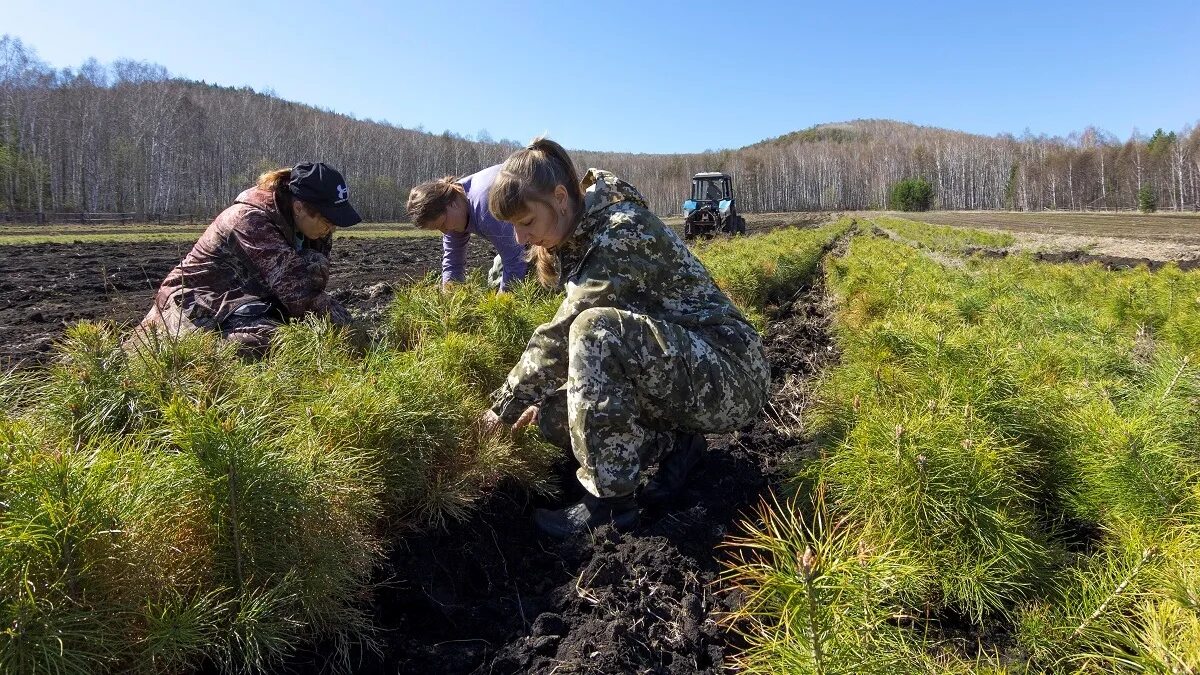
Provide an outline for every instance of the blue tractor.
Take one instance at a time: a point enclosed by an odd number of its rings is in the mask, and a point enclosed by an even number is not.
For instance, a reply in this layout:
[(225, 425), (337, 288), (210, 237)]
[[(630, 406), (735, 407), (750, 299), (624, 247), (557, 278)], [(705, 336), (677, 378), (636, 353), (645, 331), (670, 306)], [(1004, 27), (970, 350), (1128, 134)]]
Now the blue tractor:
[(718, 233), (738, 235), (747, 233), (745, 219), (736, 212), (735, 203), (732, 191), (732, 179), (728, 174), (717, 172), (704, 172), (695, 174), (693, 181), (691, 198), (683, 203), (683, 213), (685, 217), (684, 232), (685, 239), (691, 239), (702, 236), (711, 236)]

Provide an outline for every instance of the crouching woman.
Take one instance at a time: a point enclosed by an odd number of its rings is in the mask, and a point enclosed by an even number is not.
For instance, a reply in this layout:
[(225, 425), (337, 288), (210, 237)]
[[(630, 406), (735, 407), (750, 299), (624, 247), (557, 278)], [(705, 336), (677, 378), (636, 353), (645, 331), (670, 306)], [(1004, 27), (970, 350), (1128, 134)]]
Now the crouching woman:
[(674, 232), (648, 210), (646, 201), (635, 188), (608, 172), (591, 168), (580, 183), (566, 150), (551, 140), (539, 139), (508, 157), (491, 190), (488, 206), (495, 218), (513, 223), (518, 242), (530, 244), (540, 279), (565, 286), (566, 296), (552, 320), (538, 328), (482, 419), (489, 426), (511, 425), (514, 430), (535, 422), (549, 441), (570, 447), (579, 464), (577, 476), (585, 491), (582, 501), (559, 510), (537, 510), (535, 524), (552, 536), (567, 537), (610, 522), (623, 529), (635, 525), (639, 517), (637, 493), (645, 465), (663, 457), (658, 474), (642, 491), (643, 502), (665, 502), (674, 496), (706, 447), (702, 434), (731, 430), (750, 423), (765, 403), (770, 373), (759, 335)]
[(139, 327), (139, 333), (154, 331), (174, 336), (197, 330), (211, 330), (236, 343), (245, 355), (263, 355), (277, 326), (310, 313), (328, 317), (336, 324), (349, 326), (351, 319), (347, 311), (325, 291), (330, 269), (332, 235), (336, 228), (354, 225), (362, 220), (349, 202), (349, 191), (341, 174), (323, 163), (305, 163), (262, 174), (255, 186), (242, 192), (231, 206), (217, 216), (183, 260), (165, 278), (155, 296), (154, 303)]

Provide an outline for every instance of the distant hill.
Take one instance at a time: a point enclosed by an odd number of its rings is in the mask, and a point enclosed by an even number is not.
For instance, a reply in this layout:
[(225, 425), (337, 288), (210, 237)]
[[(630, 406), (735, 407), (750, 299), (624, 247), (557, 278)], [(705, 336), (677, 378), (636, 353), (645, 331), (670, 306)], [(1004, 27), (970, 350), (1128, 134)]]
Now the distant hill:
[[(0, 211), (99, 211), (214, 215), (263, 170), (309, 159), (325, 160), (343, 170), (352, 186), (355, 204), (368, 220), (401, 221), (407, 191), (418, 182), (448, 174), (463, 175), (504, 160), (516, 143), (433, 133), (348, 116), (253, 91), (173, 78), (160, 66), (126, 61), (102, 67), (93, 61), (76, 71), (55, 70), (31, 57), (17, 39), (0, 37)], [(658, 213), (676, 213), (690, 190), (690, 175), (707, 169), (731, 172), (743, 211), (844, 210), (886, 207), (890, 186), (906, 177), (924, 177), (934, 185), (937, 209), (1042, 209), (1135, 208), (1139, 189), (1150, 187), (1164, 208), (1195, 206), (1200, 199), (1200, 132), (1197, 128), (1120, 140), (1091, 128), (1067, 138), (984, 136), (887, 120), (855, 120), (814, 126), (737, 149), (687, 154), (645, 154), (572, 151), (580, 167), (601, 166), (621, 174), (642, 190)]]

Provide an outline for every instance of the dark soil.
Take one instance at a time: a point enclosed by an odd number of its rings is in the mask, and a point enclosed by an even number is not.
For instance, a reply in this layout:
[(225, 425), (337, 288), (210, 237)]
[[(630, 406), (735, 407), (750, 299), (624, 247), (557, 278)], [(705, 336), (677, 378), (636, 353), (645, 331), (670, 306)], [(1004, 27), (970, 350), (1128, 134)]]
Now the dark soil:
[[(1095, 254), (1077, 250), (1071, 251), (1038, 252), (1033, 254), (1035, 259), (1041, 262), (1051, 263), (1098, 264), (1108, 270), (1134, 269), (1140, 266), (1145, 266), (1151, 271), (1158, 271), (1168, 264), (1173, 264), (1183, 271), (1200, 269), (1200, 259), (1188, 259), (1172, 261), (1157, 260), (1148, 258), (1116, 256), (1104, 254)], [(1007, 249), (979, 248), (970, 247), (964, 250), (964, 255), (977, 255), (987, 258), (1004, 258), (1015, 253)]]
[[(718, 622), (739, 600), (720, 586), (721, 545), (783, 475), (782, 464), (807, 452), (800, 439), (778, 422), (805, 404), (802, 385), (832, 356), (821, 290), (812, 290), (777, 311), (766, 338), (773, 374), (773, 402), (752, 426), (732, 434), (710, 437), (710, 451), (674, 508), (644, 513), (641, 526), (625, 535), (608, 528), (563, 544), (538, 535), (530, 519), (532, 508), (577, 500), (581, 490), (573, 478), (574, 460), (565, 457), (560, 464), (564, 494), (555, 502), (503, 488), (493, 493), (470, 520), (442, 530), (403, 537), (389, 560), (391, 577), (375, 597), (374, 610), (385, 646), (383, 655), (365, 654), (354, 668), (359, 673), (718, 673), (739, 644), (736, 636)], [(319, 658), (308, 654), (296, 670), (313, 673), (324, 667)]]
[[(1141, 266), (1145, 266), (1151, 271), (1157, 271), (1169, 263), (1165, 261), (1098, 254), (1091, 254), (1080, 251), (1071, 251), (1067, 252), (1044, 252), (1036, 254), (1036, 259), (1043, 262), (1058, 263), (1070, 262), (1080, 264), (1097, 263), (1109, 270), (1131, 269)], [(1200, 269), (1200, 259), (1174, 261), (1181, 270), (1189, 270)]]
[[(1117, 270), (1134, 269), (1140, 266), (1145, 266), (1151, 271), (1157, 271), (1169, 264), (1173, 264), (1183, 271), (1200, 269), (1200, 259), (1188, 259), (1172, 261), (1157, 260), (1143, 257), (1130, 257), (1096, 254), (1077, 250), (1067, 251), (1038, 252), (1033, 254), (1037, 261), (1049, 263), (1098, 264), (1108, 270)], [(1005, 258), (1019, 252), (1001, 248), (975, 247), (966, 247), (960, 255), (967, 256), (977, 255), (986, 258)], [(872, 231), (875, 236), (886, 237), (913, 246), (914, 248), (928, 250), (922, 243), (904, 239), (878, 226), (874, 226)]]
[[(173, 266), (190, 250), (190, 245), (179, 242), (132, 244), (44, 244), (0, 247), (0, 369), (44, 362), (55, 339), (60, 335), (65, 324), (76, 321), (105, 319), (130, 324), (140, 320), (148, 310), (156, 288)], [(330, 293), (353, 309), (362, 311), (380, 307), (392, 297), (390, 284), (411, 281), (441, 268), (441, 240), (436, 237), (415, 237), (409, 238), (339, 239), (334, 246)], [(483, 239), (475, 237), (469, 247), (469, 266), (489, 267), (494, 253)]]

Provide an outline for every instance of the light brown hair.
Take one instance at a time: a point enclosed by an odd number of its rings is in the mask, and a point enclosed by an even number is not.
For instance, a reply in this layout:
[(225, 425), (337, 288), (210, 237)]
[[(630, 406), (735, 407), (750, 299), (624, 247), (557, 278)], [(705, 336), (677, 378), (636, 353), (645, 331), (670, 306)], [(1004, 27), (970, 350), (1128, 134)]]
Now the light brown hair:
[(406, 207), (410, 221), (416, 226), (423, 229), (429, 229), (430, 225), (445, 213), (448, 207), (452, 205), (457, 198), (461, 196), (465, 197), (465, 191), (454, 176), (447, 176), (442, 178), (419, 184), (410, 191)]
[(291, 179), (293, 169), (290, 167), (278, 169), (264, 172), (258, 177), (256, 186), (261, 189), (273, 192), (281, 189), (286, 188)]
[[(563, 147), (550, 139), (540, 137), (535, 139), (525, 148), (514, 152), (507, 158), (489, 192), (488, 209), (496, 219), (509, 222), (526, 213), (530, 202), (539, 202), (552, 205), (551, 199), (556, 187), (561, 184), (566, 188), (573, 208), (572, 218), (577, 219), (583, 212), (583, 195), (573, 162)], [(539, 280), (545, 285), (554, 285), (558, 280), (557, 258), (551, 251), (539, 246), (531, 246), (528, 259), (535, 264)]]
[(321, 215), (314, 209), (310, 208), (301, 200), (293, 196), (289, 187), (293, 170), (292, 168), (283, 168), (264, 172), (256, 180), (256, 187), (270, 192), (274, 195), (276, 207), (279, 212), (288, 223), (295, 224), (295, 208), (300, 208), (310, 215)]

